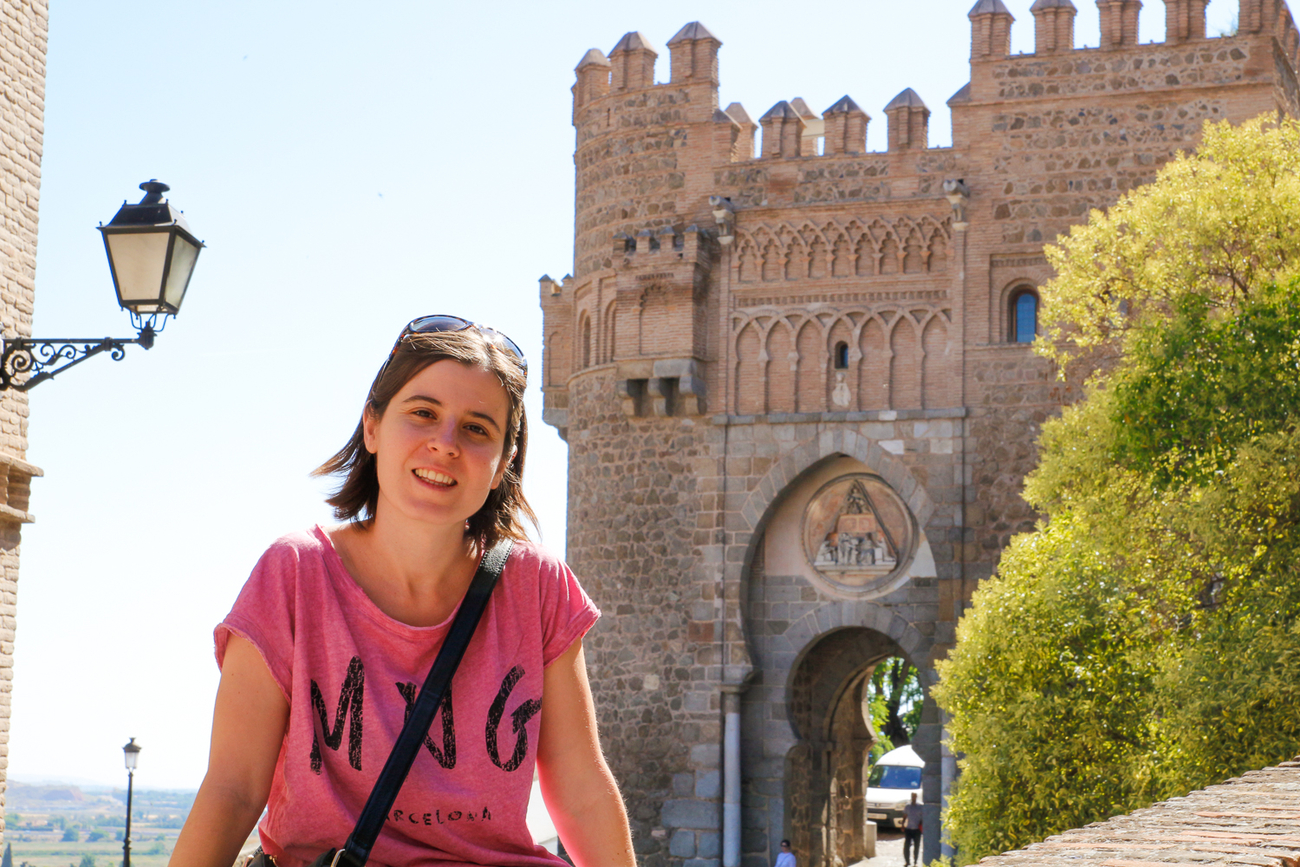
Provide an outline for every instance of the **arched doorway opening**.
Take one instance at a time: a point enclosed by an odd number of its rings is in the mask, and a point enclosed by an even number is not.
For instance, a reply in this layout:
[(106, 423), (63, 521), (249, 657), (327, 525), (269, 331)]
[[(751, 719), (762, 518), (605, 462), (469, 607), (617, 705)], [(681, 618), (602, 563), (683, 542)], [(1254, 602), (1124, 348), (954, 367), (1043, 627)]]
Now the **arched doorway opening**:
[(873, 855), (868, 842), (875, 837), (867, 828), (874, 820), (867, 814), (866, 797), (872, 748), (881, 739), (872, 723), (872, 677), (878, 666), (890, 659), (907, 657), (891, 638), (867, 627), (848, 627), (829, 632), (812, 644), (792, 672), (788, 690), (788, 710), (797, 741), (787, 755), (785, 778), (787, 823), (793, 847), (809, 867), (847, 867)]

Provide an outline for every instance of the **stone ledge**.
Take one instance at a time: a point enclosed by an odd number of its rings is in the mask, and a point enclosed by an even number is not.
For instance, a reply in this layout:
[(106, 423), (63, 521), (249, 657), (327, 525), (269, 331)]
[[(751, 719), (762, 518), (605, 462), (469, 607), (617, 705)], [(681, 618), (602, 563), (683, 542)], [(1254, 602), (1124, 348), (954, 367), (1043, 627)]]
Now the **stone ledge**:
[(41, 477), (44, 475), (43, 470), (17, 457), (4, 452), (0, 452), (0, 466), (11, 468), (22, 474), (33, 477)]
[(15, 509), (6, 505), (0, 504), (0, 523), (8, 522), (25, 523), (34, 523), (36, 517), (31, 513)]
[(900, 410), (883, 410), (848, 412), (835, 412), (775, 413), (751, 415), (739, 415), (719, 414), (712, 416), (711, 421), (714, 425), (786, 424), (797, 423), (836, 423), (881, 422), (963, 418), (968, 416), (968, 407)]
[(1163, 865), (1294, 864), (1300, 844), (1300, 757), (1275, 767), (1248, 772), (1240, 777), (1118, 817), (1060, 834), (1028, 847), (980, 860), (981, 867), (1089, 867), (1117, 867), (1140, 864)]

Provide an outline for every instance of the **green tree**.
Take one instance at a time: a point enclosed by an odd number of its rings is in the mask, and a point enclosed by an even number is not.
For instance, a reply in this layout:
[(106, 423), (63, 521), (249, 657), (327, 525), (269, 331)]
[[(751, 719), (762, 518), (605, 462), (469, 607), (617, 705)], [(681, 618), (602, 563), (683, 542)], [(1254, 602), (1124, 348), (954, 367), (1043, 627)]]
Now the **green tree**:
[(83, 854), (80, 862), (79, 867), (95, 867), (95, 860), (93, 856), (89, 854)]
[(64, 829), (61, 839), (62, 842), (77, 842), (80, 838), (80, 834), (78, 830), (72, 827), (68, 827)]
[(1045, 314), (1058, 321), (1047, 329), (1039, 350), (1060, 361), (1078, 360), (1096, 353), (1111, 360), (1127, 347), (1127, 337), (1133, 325), (1166, 315), (1180, 298), (1196, 294), (1212, 308), (1231, 308), (1253, 291), (1300, 274), (1300, 247), (1295, 240), (1300, 211), (1300, 123), (1266, 116), (1236, 128), (1225, 122), (1205, 125), (1201, 144), (1193, 154), (1182, 154), (1160, 171), (1157, 181), (1129, 192), (1107, 212), (1093, 211), (1087, 224), (1072, 227), (1070, 234), (1044, 250), (1058, 275), (1041, 289)]
[(869, 687), (872, 698), (873, 726), (879, 736), (888, 741), (892, 748), (908, 744), (914, 736), (919, 719), (923, 697), (917, 669), (902, 657), (890, 657), (878, 664), (873, 672)]
[(1026, 482), (1025, 498), (1048, 518), (1035, 531), (1015, 539), (959, 626), (957, 647), (941, 667), (936, 697), (952, 718), (949, 730), (963, 769), (946, 819), (964, 863), (1287, 758), (1300, 747), (1300, 576), (1300, 283), (1284, 279), (1300, 265), (1300, 135), (1294, 123), (1238, 127), (1207, 126), (1202, 151), (1173, 162), (1156, 180), (1071, 235), (1051, 255), (1060, 275), (1044, 289), (1044, 308), (1063, 319), (1042, 351), (1088, 375), (1087, 397), (1043, 427), (1039, 466)]
[(869, 760), (873, 763), (890, 750), (910, 743), (919, 723), (923, 696), (917, 669), (901, 657), (889, 657), (877, 664), (867, 685), (867, 704), (871, 717), (871, 725), (878, 739), (870, 751)]

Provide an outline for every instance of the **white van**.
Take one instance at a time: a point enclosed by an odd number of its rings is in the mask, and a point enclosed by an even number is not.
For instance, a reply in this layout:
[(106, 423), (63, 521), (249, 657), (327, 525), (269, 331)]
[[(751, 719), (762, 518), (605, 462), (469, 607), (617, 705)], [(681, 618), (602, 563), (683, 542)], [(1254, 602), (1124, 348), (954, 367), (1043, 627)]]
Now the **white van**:
[(868, 819), (881, 823), (887, 823), (896, 828), (903, 828), (905, 808), (914, 792), (921, 801), (921, 785), (923, 762), (910, 745), (893, 750), (883, 755), (869, 772), (866, 805)]

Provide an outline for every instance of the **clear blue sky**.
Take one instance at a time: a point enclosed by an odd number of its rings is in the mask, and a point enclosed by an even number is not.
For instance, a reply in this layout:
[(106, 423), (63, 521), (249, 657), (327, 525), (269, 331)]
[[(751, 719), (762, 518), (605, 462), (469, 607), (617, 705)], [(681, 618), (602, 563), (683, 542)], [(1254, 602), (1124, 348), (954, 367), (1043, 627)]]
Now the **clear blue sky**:
[[(417, 315), (447, 311), (491, 324), (520, 342), (540, 372), (539, 275), (562, 277), (572, 263), (573, 176), (570, 95), (574, 67), (589, 47), (608, 51), (628, 30), (639, 30), (661, 50), (656, 77), (668, 78), (667, 40), (685, 23), (699, 19), (721, 39), (721, 103), (740, 101), (755, 118), (779, 100), (801, 96), (819, 112), (847, 92), (873, 117), (868, 146), (884, 149), (884, 104), (909, 86), (931, 107), (931, 145), (951, 143), (946, 100), (968, 80), (967, 0), (824, 2), (493, 3), (177, 2), (53, 0), (50, 23), (35, 331), (37, 337), (131, 336), (127, 315), (117, 310), (96, 224), (108, 220), (144, 179), (163, 179), (197, 235), (207, 241), (183, 309), (148, 353), (134, 347), (122, 363), (97, 358), (32, 392), (29, 459), (47, 472), (33, 487), (34, 523), (23, 530), (9, 771), (15, 779), (123, 783), (121, 746), (132, 736), (143, 746), (136, 782), (143, 787), (196, 788), (203, 777), (216, 675), (211, 636), (262, 549), (279, 534), (330, 519), (310, 470), (344, 443), (356, 422), (368, 382), (403, 324)], [(533, 387), (527, 492), (542, 519), (543, 541), (563, 549), (567, 447), (540, 420), (540, 393)], [(1005, 0), (1015, 16), (1013, 51), (1032, 51), (1031, 0)], [(1097, 45), (1097, 10), (1091, 0), (1078, 0), (1077, 44)], [(1142, 40), (1163, 39), (1163, 4), (1152, 1), (1142, 11)], [(1212, 0), (1210, 33), (1230, 25), (1236, 0)]]

